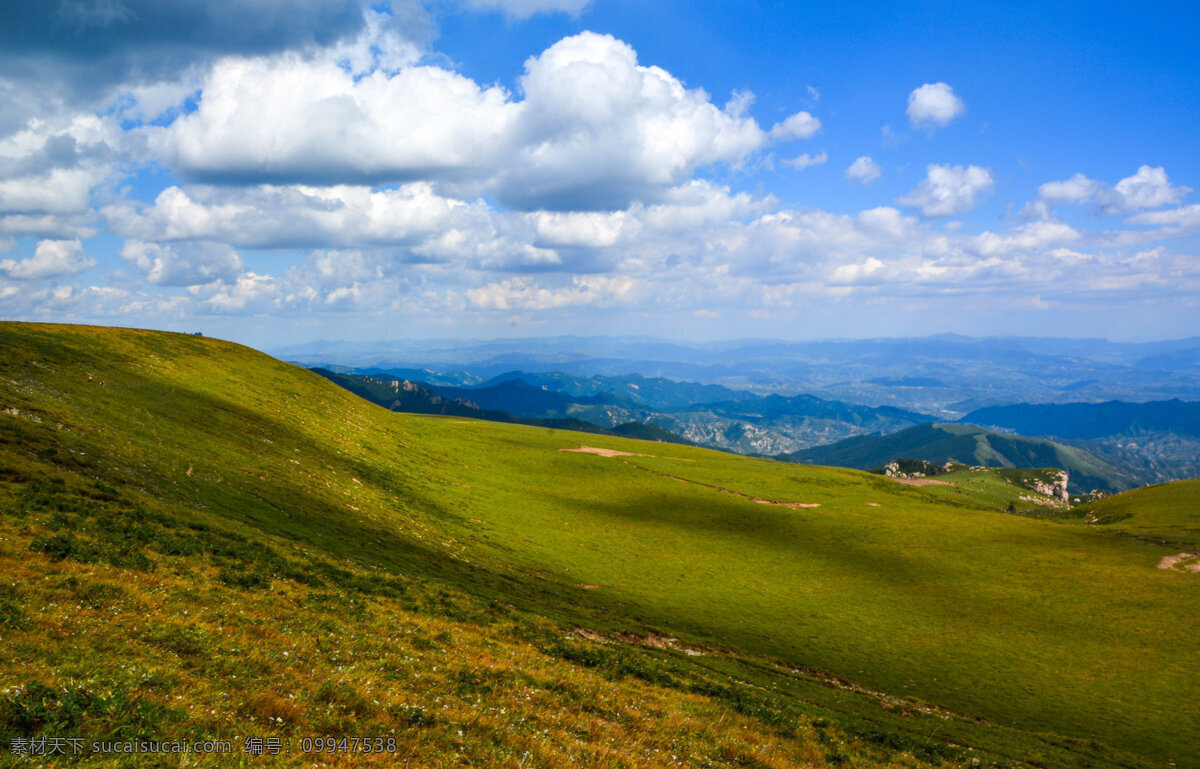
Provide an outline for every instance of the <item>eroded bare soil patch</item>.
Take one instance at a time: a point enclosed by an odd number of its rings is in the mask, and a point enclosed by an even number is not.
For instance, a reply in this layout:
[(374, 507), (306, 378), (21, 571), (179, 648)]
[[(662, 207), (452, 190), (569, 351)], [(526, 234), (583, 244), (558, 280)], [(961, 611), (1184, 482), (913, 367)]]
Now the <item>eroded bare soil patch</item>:
[(1163, 557), (1157, 565), (1157, 569), (1170, 570), (1184, 570), (1196, 573), (1200, 573), (1200, 553), (1179, 553), (1177, 554)]
[(953, 486), (956, 484), (949, 482), (936, 480), (928, 478), (907, 478), (888, 476), (896, 482), (908, 485), (920, 486), (933, 485), (942, 485)]
[(557, 450), (565, 452), (593, 454), (606, 457), (631, 456), (653, 456), (649, 455), (588, 446), (581, 446), (577, 448), (562, 448)]

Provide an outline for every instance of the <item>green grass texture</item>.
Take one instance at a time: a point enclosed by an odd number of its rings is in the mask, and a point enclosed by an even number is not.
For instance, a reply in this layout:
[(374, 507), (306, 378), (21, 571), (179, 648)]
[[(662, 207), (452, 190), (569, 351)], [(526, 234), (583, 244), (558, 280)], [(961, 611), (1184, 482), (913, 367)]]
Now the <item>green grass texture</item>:
[[(1200, 765), (1200, 701), (1196, 696), (1200, 575), (1155, 566), (1194, 538), (1200, 482), (1171, 484), (1102, 500), (1094, 509), (1106, 523), (1078, 524), (1010, 515), (995, 509), (999, 490), (976, 498), (970, 486), (913, 486), (858, 471), (778, 463), (689, 447), (447, 417), (392, 414), (306, 371), (243, 347), (203, 337), (110, 328), (0, 323), (0, 480), (15, 501), (30, 480), (54, 472), (136, 495), (162, 514), (204, 526), (216, 525), (378, 578), (434, 583), (599, 634), (654, 634), (706, 652), (693, 663), (749, 684), (890, 728), (901, 720), (875, 706), (890, 697), (947, 715), (894, 729), (925, 734), (944, 727), (943, 739), (1044, 765)], [(287, 574), (230, 565), (220, 579), (246, 588)], [(79, 555), (69, 528), (35, 541), (40, 553)], [(138, 569), (137, 548), (89, 553), (115, 567)], [(577, 452), (581, 445), (620, 454)]]

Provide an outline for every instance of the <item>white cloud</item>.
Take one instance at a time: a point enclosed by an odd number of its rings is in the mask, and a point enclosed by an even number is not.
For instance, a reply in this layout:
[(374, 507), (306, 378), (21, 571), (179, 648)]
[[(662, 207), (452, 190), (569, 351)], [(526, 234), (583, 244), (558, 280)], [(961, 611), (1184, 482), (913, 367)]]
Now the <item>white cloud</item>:
[(868, 257), (864, 262), (860, 263), (842, 265), (834, 269), (831, 275), (831, 284), (850, 284), (867, 280), (881, 270), (885, 266), (882, 261), (874, 257)]
[(810, 97), (813, 101), (815, 103), (820, 101), (821, 95), (818, 89), (811, 85), (806, 87)]
[(845, 177), (849, 180), (858, 182), (864, 185), (869, 184), (882, 176), (882, 168), (869, 156), (861, 156), (854, 161), (845, 171)]
[(1096, 261), (1096, 257), (1092, 254), (1084, 253), (1063, 247), (1054, 249), (1050, 252), (1054, 258), (1066, 264), (1073, 266)]
[(821, 127), (821, 121), (806, 111), (801, 111), (790, 116), (773, 127), (770, 132), (771, 138), (777, 141), (790, 141), (811, 138)]
[(494, 153), (503, 146), (517, 113), (500, 87), (482, 88), (468, 78), (437, 67), (408, 67), (391, 76), (380, 70), (358, 79), (331, 59), (311, 60), (289, 55), (273, 59), (223, 59), (205, 79), (198, 109), (162, 129), (146, 129), (152, 145), (170, 166), (189, 177), (225, 182), (264, 181), (366, 182), (422, 178), (442, 174), (476, 174), (492, 162)]
[(1046, 251), (1053, 246), (1079, 241), (1082, 237), (1081, 233), (1063, 222), (1051, 220), (1033, 222), (1016, 228), (1002, 235), (989, 232), (983, 233), (975, 238), (975, 247), (982, 256), (995, 256), (1006, 255), (1016, 252), (1033, 253)]
[(493, 218), (486, 204), (462, 202), (437, 195), (428, 183), (417, 183), (375, 192), (366, 187), (274, 187), (226, 188), (214, 187), (166, 188), (149, 207), (126, 204), (105, 207), (102, 212), (111, 230), (127, 238), (148, 241), (203, 240), (223, 242), (240, 248), (355, 247), (374, 245), (400, 245), (413, 246), (458, 228), (488, 232)]
[[(458, 198), (490, 192), (508, 206), (520, 209), (622, 209), (635, 199), (650, 202), (691, 177), (697, 168), (719, 162), (737, 167), (769, 141), (754, 119), (742, 116), (736, 98), (726, 110), (713, 105), (704, 90), (688, 89), (662, 68), (639, 66), (634, 49), (610, 36), (587, 32), (563, 39), (527, 62), (520, 84), (525, 99), (516, 101), (500, 86), (484, 87), (461, 75), (435, 66), (406, 66), (391, 74), (380, 70), (358, 78), (330, 58), (308, 59), (292, 54), (269, 59), (226, 59), (216, 65), (205, 81), (198, 109), (162, 129), (146, 129), (150, 142), (167, 164), (186, 177), (223, 183), (312, 183), (317, 184), (431, 181)], [(807, 130), (799, 119), (787, 131)]]
[(943, 82), (925, 84), (913, 90), (908, 97), (907, 115), (914, 126), (941, 127), (966, 111), (964, 103), (954, 92), (951, 86)]
[(725, 105), (724, 110), (728, 114), (736, 117), (740, 117), (746, 114), (755, 101), (756, 97), (752, 91), (743, 89), (737, 89), (732, 92), (731, 97)]
[(540, 244), (555, 247), (581, 247), (601, 248), (615, 245), (623, 236), (627, 237), (641, 229), (634, 216), (627, 212), (547, 212), (543, 211), (529, 214)]
[(546, 310), (597, 304), (611, 304), (628, 300), (636, 288), (636, 282), (627, 276), (575, 276), (569, 285), (556, 288), (543, 288), (528, 278), (518, 277), (477, 288), (469, 289), (466, 293), (469, 304), (477, 309), (494, 310)]
[[(977, 234), (954, 232), (887, 206), (846, 215), (814, 210), (779, 209), (778, 202), (738, 195), (711, 185), (693, 183), (673, 191), (671, 202), (610, 212), (488, 212), (418, 239), (413, 246), (321, 250), (310, 253), (304, 263), (275, 275), (227, 271), (209, 282), (189, 286), (184, 305), (172, 305), (170, 311), (193, 315), (319, 316), (323, 313), (448, 313), (459, 318), (495, 318), (494, 313), (526, 313), (525, 321), (559, 319), (568, 324), (615, 306), (633, 312), (649, 308), (689, 316), (697, 309), (735, 313), (749, 307), (782, 309), (840, 301), (853, 295), (890, 301), (905, 297), (1019, 295), (1033, 287), (1070, 286), (1070, 291), (1110, 294), (1121, 287), (1163, 285), (1169, 272), (1172, 290), (1200, 289), (1200, 275), (1185, 257), (1141, 245), (1137, 256), (1124, 256), (1108, 236), (1097, 238), (1054, 220), (1027, 222), (1013, 228)], [(138, 267), (147, 274), (164, 252), (179, 257), (193, 243), (140, 244), (148, 253)], [(116, 294), (76, 294), (72, 307), (113, 308)], [(159, 308), (152, 295), (128, 293), (121, 306)], [(9, 297), (0, 280), (0, 306), (10, 315), (26, 301)], [(1087, 275), (1076, 274), (1081, 262), (1088, 263)]]
[(393, 0), (389, 4), (387, 13), (368, 8), (363, 12), (363, 27), (358, 36), (352, 39), (346, 39), (331, 49), (329, 57), (350, 70), (354, 75), (364, 75), (376, 70), (393, 73), (406, 66), (417, 63), (424, 51), (420, 30), (427, 28), (431, 22), (425, 10), (416, 0)]
[(1164, 168), (1142, 165), (1134, 175), (1124, 178), (1114, 186), (1092, 180), (1080, 173), (1066, 180), (1044, 183), (1039, 188), (1038, 201), (1048, 204), (1080, 204), (1094, 200), (1105, 214), (1140, 211), (1178, 204), (1183, 197), (1191, 192), (1191, 188), (1171, 185)]
[[(612, 271), (623, 263), (661, 266), (672, 254), (694, 252), (710, 236), (733, 221), (749, 219), (778, 204), (771, 198), (754, 197), (698, 180), (666, 192), (664, 202), (649, 206), (637, 204), (615, 212), (505, 212), (493, 210), (483, 201), (465, 203), (437, 196), (427, 184), (407, 185), (401, 189), (375, 191), (360, 187), (168, 188), (151, 206), (115, 205), (102, 210), (111, 230), (131, 240), (159, 244), (192, 259), (187, 240), (222, 242), (241, 248), (278, 249), (293, 248), (387, 250), (393, 262), (410, 264), (428, 274), (437, 264), (458, 272), (453, 277), (461, 280), (466, 269), (493, 272), (547, 272)], [(153, 262), (142, 264), (148, 275)]]
[(498, 10), (512, 18), (523, 19), (539, 13), (566, 13), (573, 16), (577, 15), (590, 5), (591, 0), (465, 0), (466, 5), (473, 8), (480, 9)]
[(898, 244), (912, 241), (917, 235), (917, 220), (913, 217), (905, 217), (896, 209), (889, 207), (879, 207), (862, 211), (856, 216), (856, 224), (859, 230), (885, 241), (889, 240)]
[(783, 163), (797, 170), (801, 170), (813, 166), (821, 165), (827, 162), (828, 157), (826, 152), (822, 152), (816, 155), (803, 154), (795, 158), (782, 160)]
[(667, 191), (690, 178), (698, 167), (719, 163), (739, 167), (749, 155), (766, 145), (767, 137), (754, 120), (717, 108), (702, 89), (689, 90), (662, 68), (638, 65), (635, 50), (610, 36), (587, 32), (558, 41), (542, 54), (527, 61), (515, 151), (507, 156), (491, 185), (502, 204), (519, 209), (589, 210), (625, 208), (631, 201), (655, 202)]
[(206, 242), (187, 242), (163, 245), (135, 240), (126, 241), (121, 251), (122, 258), (137, 267), (151, 284), (169, 286), (190, 286), (220, 280), (232, 281), (237, 279), (244, 269), (243, 262), (234, 250), (226, 244)]
[(93, 190), (112, 177), (122, 142), (120, 131), (113, 119), (83, 114), (65, 114), (29, 119), (21, 130), (0, 138), (0, 233), (48, 236), (60, 239), (88, 235), (87, 225), (93, 217), (91, 207)]
[(1152, 212), (1140, 214), (1129, 219), (1130, 223), (1142, 225), (1156, 225), (1180, 228), (1189, 230), (1200, 229), (1200, 204), (1194, 204), (1166, 211)]
[(1122, 211), (1132, 211), (1154, 209), (1167, 205), (1177, 204), (1183, 196), (1191, 192), (1191, 188), (1171, 186), (1163, 167), (1151, 167), (1143, 164), (1134, 175), (1123, 179), (1115, 185), (1116, 203)]
[(209, 287), (195, 287), (194, 294), (201, 297), (205, 309), (216, 314), (252, 314), (265, 312), (279, 307), (280, 280), (274, 276), (245, 273), (230, 283), (218, 282)]
[(1088, 178), (1081, 173), (1077, 173), (1068, 180), (1048, 182), (1039, 186), (1038, 199), (1051, 204), (1076, 204), (1088, 201), (1094, 197), (1103, 185)]
[(30, 258), (19, 261), (9, 259), (0, 261), (0, 270), (6, 273), (10, 278), (20, 280), (35, 280), (73, 275), (93, 267), (97, 264), (96, 260), (86, 255), (79, 240), (42, 240), (37, 244), (34, 255)]
[(940, 217), (960, 215), (973, 209), (995, 186), (990, 170), (973, 165), (965, 167), (930, 164), (927, 168), (927, 177), (915, 188), (896, 201), (900, 204), (919, 208), (924, 217)]

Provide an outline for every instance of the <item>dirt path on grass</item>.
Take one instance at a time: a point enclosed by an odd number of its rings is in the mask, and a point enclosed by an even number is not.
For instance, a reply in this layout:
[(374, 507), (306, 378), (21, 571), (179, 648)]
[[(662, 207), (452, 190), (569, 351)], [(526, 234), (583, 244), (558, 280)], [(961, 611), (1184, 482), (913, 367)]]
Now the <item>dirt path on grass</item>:
[(687, 479), (667, 474), (659, 474), (660, 476), (682, 482), (700, 486), (720, 492), (745, 498), (759, 504), (782, 506), (792, 508), (813, 508), (820, 507), (820, 503), (785, 502), (756, 497), (752, 495), (726, 488)]
[(607, 633), (603, 633), (587, 628), (575, 628), (574, 633), (581, 637), (594, 642), (603, 643), (620, 643), (681, 652), (688, 656), (693, 657), (715, 654), (723, 654), (722, 650), (712, 647), (693, 646), (682, 643), (676, 638), (672, 638), (652, 633), (641, 635), (625, 631), (618, 631)]

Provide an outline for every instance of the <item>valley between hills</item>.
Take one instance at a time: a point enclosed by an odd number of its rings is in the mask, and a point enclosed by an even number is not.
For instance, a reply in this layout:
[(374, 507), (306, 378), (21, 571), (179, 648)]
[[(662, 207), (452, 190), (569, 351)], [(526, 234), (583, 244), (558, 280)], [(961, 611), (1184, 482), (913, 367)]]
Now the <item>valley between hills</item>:
[[(904, 478), (734, 454), (667, 440), (572, 430), (468, 415), (396, 413), (312, 371), (237, 345), (199, 336), (83, 326), (0, 323), (0, 728), (2, 740), (34, 738), (228, 740), (233, 756), (155, 756), (156, 765), (324, 765), (685, 767), (1200, 767), (1195, 617), (1200, 615), (1200, 480), (1141, 487), (1079, 505), (1055, 504), (1015, 468), (951, 467), (942, 475)], [(381, 739), (383, 751), (304, 752), (313, 736)], [(907, 427), (1002, 450), (1000, 443), (958, 425), (943, 431), (930, 419)], [(90, 766), (147, 766), (147, 758), (83, 755)], [(247, 757), (249, 736), (274, 740), (280, 752)], [(1081, 450), (1071, 456), (1099, 473), (1114, 460)]]

